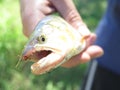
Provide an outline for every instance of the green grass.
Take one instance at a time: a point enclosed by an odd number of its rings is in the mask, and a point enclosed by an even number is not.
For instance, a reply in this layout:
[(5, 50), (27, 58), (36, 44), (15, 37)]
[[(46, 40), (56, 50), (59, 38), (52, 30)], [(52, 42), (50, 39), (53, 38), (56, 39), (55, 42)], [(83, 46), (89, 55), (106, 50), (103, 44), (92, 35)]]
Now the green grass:
[[(27, 39), (22, 33), (22, 26), (20, 16), (19, 1), (17, 0), (0, 0), (0, 90), (78, 90), (82, 82), (86, 68), (86, 65), (84, 64), (81, 65), (71, 69), (64, 69), (61, 67), (56, 69), (50, 73), (48, 73), (44, 75), (39, 76), (33, 75), (30, 71), (30, 64), (32, 63), (29, 63), (21, 70), (16, 69), (15, 66), (17, 62), (18, 61), (23, 48), (27, 40)], [(100, 0), (97, 1), (95, 0), (73, 0), (75, 1), (79, 3), (80, 3), (80, 5), (76, 3), (76, 5), (78, 9), (81, 13), (81, 15), (88, 26), (91, 30), (94, 30), (97, 25), (103, 12), (105, 7), (105, 2), (101, 2), (98, 9), (100, 10), (94, 10), (96, 9), (94, 8), (99, 6), (93, 3), (96, 1), (97, 3), (99, 1), (100, 3)], [(102, 0), (104, 1), (106, 0)], [(89, 11), (88, 9), (89, 7)]]

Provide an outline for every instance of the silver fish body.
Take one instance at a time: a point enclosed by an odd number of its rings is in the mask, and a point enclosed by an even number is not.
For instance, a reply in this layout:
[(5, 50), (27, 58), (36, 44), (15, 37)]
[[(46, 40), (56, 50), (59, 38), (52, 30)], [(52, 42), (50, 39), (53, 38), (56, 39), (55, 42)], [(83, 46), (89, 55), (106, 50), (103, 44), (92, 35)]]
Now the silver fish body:
[(82, 35), (70, 25), (63, 19), (61, 17), (52, 15), (50, 16), (48, 16), (41, 20), (36, 27), (23, 51), (22, 58), (24, 60), (30, 60), (34, 61), (34, 63), (31, 67), (32, 72), (35, 74), (42, 74), (46, 72), (50, 71), (55, 68), (59, 66), (67, 61), (72, 57), (76, 55), (84, 50), (86, 46), (86, 42)]

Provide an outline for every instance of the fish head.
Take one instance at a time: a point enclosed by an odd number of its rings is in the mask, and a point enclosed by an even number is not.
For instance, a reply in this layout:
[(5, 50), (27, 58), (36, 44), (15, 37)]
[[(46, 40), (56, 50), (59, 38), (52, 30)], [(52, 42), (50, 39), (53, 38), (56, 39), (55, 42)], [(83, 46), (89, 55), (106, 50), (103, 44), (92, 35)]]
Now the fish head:
[(40, 21), (35, 29), (28, 42), (24, 49), (24, 50), (22, 54), (22, 59), (25, 60), (30, 60), (35, 62), (31, 67), (32, 72), (35, 74), (42, 74), (51, 70), (52, 69), (53, 69), (60, 65), (66, 61), (65, 57), (68, 55), (72, 57), (73, 55), (71, 54), (74, 54), (69, 52), (75, 50), (77, 50), (79, 49), (74, 47), (76, 46), (77, 47), (78, 44), (78, 47), (82, 44), (80, 42), (81, 36), (77, 33), (79, 32), (73, 32), (76, 30), (71, 31), (70, 29), (73, 27), (69, 27), (69, 26), (65, 21), (60, 18), (52, 17), (50, 16)]

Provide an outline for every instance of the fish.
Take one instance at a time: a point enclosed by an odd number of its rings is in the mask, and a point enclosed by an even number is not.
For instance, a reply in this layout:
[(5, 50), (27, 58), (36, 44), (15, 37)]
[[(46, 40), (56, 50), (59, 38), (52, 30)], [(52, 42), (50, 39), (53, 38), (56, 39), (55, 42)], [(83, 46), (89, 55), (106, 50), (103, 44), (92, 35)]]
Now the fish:
[(65, 21), (62, 17), (53, 15), (48, 15), (50, 16), (47, 16), (41, 20), (40, 21), (36, 26), (27, 43), (25, 46), (21, 56), (22, 61), (32, 61), (33, 63), (31, 66), (31, 72), (34, 74), (39, 75), (44, 74), (51, 71), (56, 68), (68, 61), (70, 58), (82, 52), (86, 47), (86, 41), (83, 35), (78, 31), (72, 27), (69, 23)]

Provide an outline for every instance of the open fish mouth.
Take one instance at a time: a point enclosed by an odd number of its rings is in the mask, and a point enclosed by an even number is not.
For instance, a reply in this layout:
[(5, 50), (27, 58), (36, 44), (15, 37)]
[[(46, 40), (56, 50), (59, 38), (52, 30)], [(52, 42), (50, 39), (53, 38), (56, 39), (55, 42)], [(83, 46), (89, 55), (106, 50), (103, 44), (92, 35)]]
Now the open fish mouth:
[(43, 50), (37, 51), (33, 48), (34, 49), (30, 50), (23, 54), (22, 59), (23, 60), (30, 60), (34, 62), (36, 62), (41, 59), (45, 57), (51, 53), (53, 52), (50, 50)]
[(38, 46), (30, 47), (32, 46), (27, 46), (23, 52), (22, 55), (22, 60), (32, 60), (30, 61), (36, 62), (41, 59), (47, 56), (52, 53), (59, 53), (60, 55), (61, 52), (62, 51), (51, 47), (43, 46)]
[(31, 69), (34, 74), (42, 74), (47, 72), (55, 68), (60, 65), (64, 62), (63, 57), (64, 59), (64, 55), (60, 54), (60, 50), (55, 49), (47, 47), (38, 47), (40, 48), (35, 49), (37, 48), (30, 48), (32, 49), (28, 48), (23, 52), (22, 59), (25, 60), (30, 60), (34, 62), (32, 66), (31, 64)]
[(43, 50), (41, 51), (36, 51), (33, 55), (31, 59), (32, 59), (34, 60), (32, 61), (37, 60), (37, 61), (43, 58), (48, 56), (48, 55), (52, 53), (52, 51), (48, 50)]

